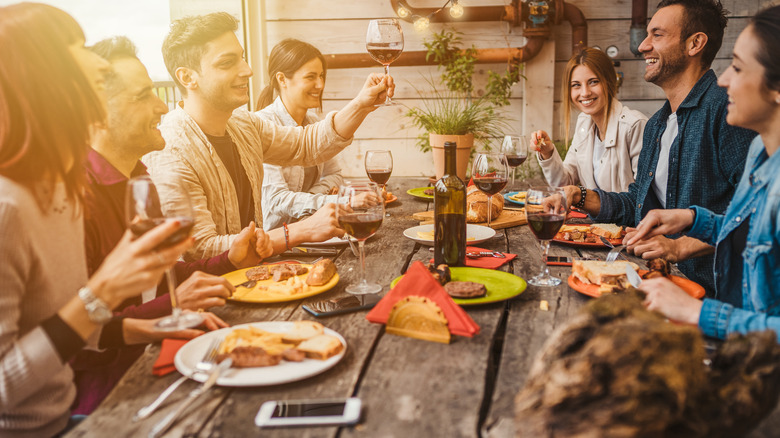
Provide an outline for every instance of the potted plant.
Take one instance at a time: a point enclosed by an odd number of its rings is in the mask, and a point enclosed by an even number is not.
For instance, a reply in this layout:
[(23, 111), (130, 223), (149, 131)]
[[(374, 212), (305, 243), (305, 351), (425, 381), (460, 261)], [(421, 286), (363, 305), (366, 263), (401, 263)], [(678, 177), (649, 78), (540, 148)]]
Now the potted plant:
[(434, 33), (432, 41), (424, 42), (427, 52), (426, 59), (433, 59), (443, 70), (441, 79), (448, 89), (443, 92), (437, 90), (432, 79), (426, 79), (433, 91), (430, 97), (424, 98), (422, 106), (408, 109), (405, 115), (412, 120), (413, 124), (424, 131), (418, 138), (417, 144), (423, 152), (432, 150), (437, 179), (443, 175), (443, 144), (448, 141), (455, 141), (458, 145), (457, 167), (459, 177), (465, 180), (472, 148), (475, 141), (483, 144), (484, 148), (489, 149), (489, 140), (501, 137), (508, 127), (507, 122), (497, 113), (497, 108), (508, 105), (511, 94), (511, 86), (519, 80), (520, 74), (517, 69), (509, 68), (502, 75), (489, 70), (485, 93), (481, 96), (474, 96), (473, 78), (477, 52), (474, 47), (462, 50), (459, 46), (461, 41), (459, 32), (443, 30), (439, 33)]

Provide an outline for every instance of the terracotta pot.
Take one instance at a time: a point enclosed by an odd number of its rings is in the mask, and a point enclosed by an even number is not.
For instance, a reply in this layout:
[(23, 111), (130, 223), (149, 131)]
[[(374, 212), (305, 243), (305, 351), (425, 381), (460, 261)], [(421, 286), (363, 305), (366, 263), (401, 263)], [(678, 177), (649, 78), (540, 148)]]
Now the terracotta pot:
[(474, 139), (473, 134), (459, 135), (451, 135), (429, 134), (429, 141), (433, 151), (433, 160), (437, 179), (441, 178), (444, 173), (444, 142), (453, 141), (457, 143), (457, 153), (456, 164), (458, 176), (465, 182), (470, 156), (471, 150), (473, 146)]

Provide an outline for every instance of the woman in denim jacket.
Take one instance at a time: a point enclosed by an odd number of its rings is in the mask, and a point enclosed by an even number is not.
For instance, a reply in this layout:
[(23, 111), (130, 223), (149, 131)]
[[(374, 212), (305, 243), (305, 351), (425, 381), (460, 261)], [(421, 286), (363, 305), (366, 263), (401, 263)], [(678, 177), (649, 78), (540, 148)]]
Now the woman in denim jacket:
[(727, 122), (731, 125), (752, 129), (760, 134), (752, 143), (747, 159), (744, 172), (731, 203), (723, 216), (700, 207), (680, 210), (652, 210), (640, 223), (636, 231), (625, 238), (629, 245), (653, 236), (681, 232), (716, 246), (715, 273), (717, 292), (715, 299), (695, 300), (666, 279), (645, 280), (639, 288), (648, 294), (645, 303), (649, 309), (659, 311), (671, 319), (698, 325), (705, 335), (723, 339), (729, 334), (772, 329), (780, 336), (780, 152), (780, 60), (774, 54), (780, 53), (780, 5), (757, 13), (735, 43), (732, 63), (719, 79), (719, 85), (727, 89), (729, 100)]

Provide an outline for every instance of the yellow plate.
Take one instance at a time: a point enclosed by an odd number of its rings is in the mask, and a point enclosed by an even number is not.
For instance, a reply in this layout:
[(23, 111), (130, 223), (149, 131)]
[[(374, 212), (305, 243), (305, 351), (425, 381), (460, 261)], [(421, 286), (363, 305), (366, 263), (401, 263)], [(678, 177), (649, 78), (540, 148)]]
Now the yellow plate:
[[(250, 289), (240, 286), (229, 300), (240, 302), (259, 303), (272, 303), (292, 301), (316, 295), (327, 291), (333, 288), (339, 282), (339, 276), (337, 272), (326, 285), (318, 286), (307, 286), (306, 290), (296, 294), (288, 294), (265, 290), (259, 290), (260, 286), (266, 286), (274, 284), (281, 284), (284, 282), (274, 282), (273, 279), (258, 281), (254, 288)], [(222, 275), (222, 277), (228, 280), (231, 284), (236, 285), (248, 281), (245, 272), (252, 268), (246, 268)], [(308, 275), (308, 273), (298, 276), (304, 283)], [(310, 271), (313, 265), (309, 264), (301, 264), (301, 266), (307, 267)]]

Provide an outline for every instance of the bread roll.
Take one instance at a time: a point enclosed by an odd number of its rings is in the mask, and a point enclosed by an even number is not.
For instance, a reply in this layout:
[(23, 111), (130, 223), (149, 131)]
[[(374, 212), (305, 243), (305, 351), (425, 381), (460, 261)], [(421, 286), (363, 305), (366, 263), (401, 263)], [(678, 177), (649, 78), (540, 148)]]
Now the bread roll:
[[(467, 190), (467, 203), (466, 222), (471, 223), (482, 223), (487, 222), (487, 195), (479, 190), (476, 186), (469, 186)], [(503, 197), (499, 195), (494, 195), (492, 199), (492, 211), (491, 220), (496, 220), (500, 215), (503, 210)]]
[(323, 325), (315, 321), (302, 320), (300, 321), (296, 321), (292, 330), (288, 332), (282, 333), (282, 340), (286, 342), (294, 343), (296, 344), (324, 333), (324, 329)]
[(335, 265), (331, 259), (324, 259), (314, 264), (306, 280), (306, 284), (313, 286), (321, 286), (327, 284), (334, 275), (336, 274), (337, 270)]

